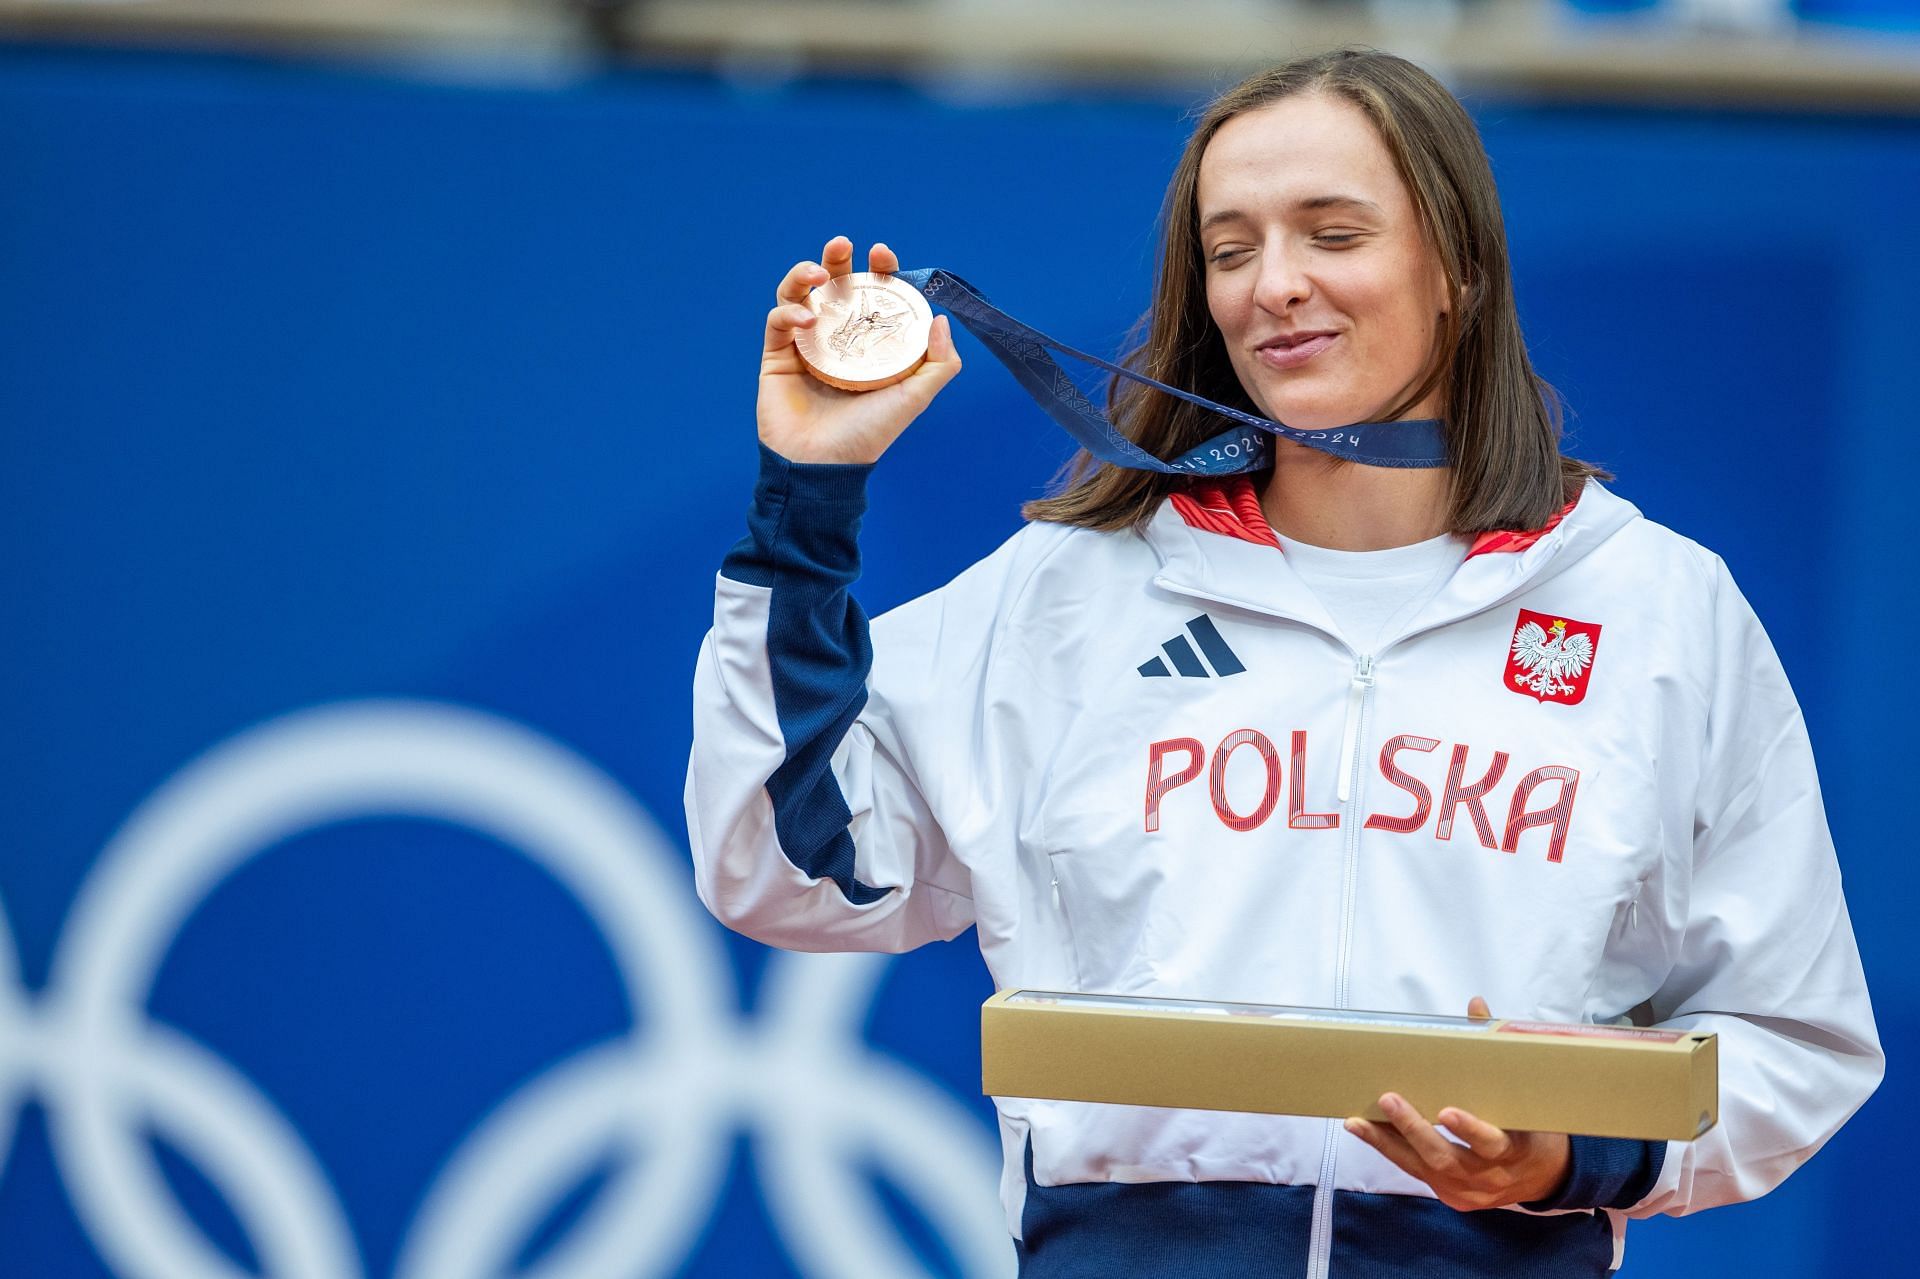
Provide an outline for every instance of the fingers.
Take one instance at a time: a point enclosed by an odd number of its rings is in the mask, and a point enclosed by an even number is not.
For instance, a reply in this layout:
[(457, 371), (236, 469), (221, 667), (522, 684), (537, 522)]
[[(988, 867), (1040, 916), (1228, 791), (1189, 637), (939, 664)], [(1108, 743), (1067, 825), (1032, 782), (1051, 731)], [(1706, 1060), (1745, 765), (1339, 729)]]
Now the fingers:
[[(834, 279), (853, 271), (854, 245), (848, 237), (836, 236), (823, 247), (822, 262)], [(877, 242), (869, 249), (867, 269), (872, 272), (890, 274), (899, 271), (899, 260), (893, 250), (883, 243)]]
[(763, 352), (770, 353), (782, 350), (793, 343), (795, 334), (798, 330), (812, 327), (817, 321), (817, 317), (809, 307), (802, 303), (785, 303), (773, 308), (768, 314)]
[(1432, 1175), (1432, 1171), (1398, 1132), (1389, 1125), (1353, 1117), (1343, 1122), (1348, 1132), (1366, 1143), (1404, 1171), (1424, 1181)]
[(836, 236), (824, 246), (821, 261), (832, 277), (836, 278), (851, 273), (854, 253), (853, 245), (850, 239), (844, 236)]
[[(837, 236), (825, 243), (820, 262), (804, 262), (797, 264), (783, 281), (779, 291), (779, 301), (803, 300), (807, 291), (831, 278), (837, 278), (848, 274), (853, 270), (854, 248), (852, 241), (846, 236)], [(883, 243), (876, 242), (868, 253), (868, 271), (890, 274), (899, 271), (899, 259), (892, 249)]]
[(1505, 1130), (1485, 1122), (1467, 1112), (1450, 1107), (1440, 1111), (1436, 1119), (1449, 1131), (1467, 1143), (1468, 1148), (1481, 1158), (1496, 1162), (1505, 1159), (1514, 1151), (1514, 1140)]
[(776, 291), (776, 301), (780, 303), (804, 303), (811, 289), (824, 283), (830, 278), (828, 270), (815, 262), (803, 261), (794, 265), (782, 280)]
[(1492, 1015), (1487, 1001), (1482, 996), (1475, 996), (1470, 999), (1467, 1014), (1470, 1018), (1482, 1020), (1491, 1019)]
[(1388, 1092), (1379, 1101), (1390, 1122), (1383, 1124), (1354, 1117), (1344, 1121), (1346, 1130), (1369, 1145), (1402, 1170), (1433, 1187), (1444, 1201), (1457, 1207), (1451, 1191), (1481, 1175), (1488, 1165), (1473, 1152), (1453, 1143), (1420, 1116), (1417, 1110), (1396, 1095)]
[(1445, 1167), (1458, 1160), (1460, 1148), (1449, 1141), (1410, 1104), (1396, 1093), (1386, 1093), (1379, 1102), (1393, 1127), (1413, 1150), (1431, 1167)]

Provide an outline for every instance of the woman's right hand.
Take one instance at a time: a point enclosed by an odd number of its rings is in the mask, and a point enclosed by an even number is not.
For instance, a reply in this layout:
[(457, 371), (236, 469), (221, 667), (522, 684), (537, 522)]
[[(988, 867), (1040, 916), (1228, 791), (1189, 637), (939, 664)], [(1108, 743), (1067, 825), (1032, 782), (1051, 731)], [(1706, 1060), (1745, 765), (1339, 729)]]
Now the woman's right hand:
[[(873, 463), (962, 367), (944, 314), (933, 319), (926, 361), (903, 381), (871, 392), (849, 392), (827, 385), (807, 371), (793, 343), (798, 330), (814, 327), (817, 318), (805, 301), (811, 289), (852, 271), (853, 244), (841, 235), (825, 244), (821, 262), (803, 261), (793, 267), (778, 286), (776, 303), (767, 320), (757, 399), (758, 436), (765, 446), (789, 461), (807, 463)], [(869, 252), (869, 271), (892, 274), (900, 269), (896, 254), (877, 242)]]

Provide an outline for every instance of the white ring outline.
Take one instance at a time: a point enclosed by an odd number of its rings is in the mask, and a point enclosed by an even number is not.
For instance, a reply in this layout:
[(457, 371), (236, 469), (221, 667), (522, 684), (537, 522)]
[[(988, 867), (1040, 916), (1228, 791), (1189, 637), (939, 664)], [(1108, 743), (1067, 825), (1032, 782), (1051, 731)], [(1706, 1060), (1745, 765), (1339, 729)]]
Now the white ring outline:
[(714, 929), (691, 910), (675, 852), (627, 792), (573, 752), (519, 724), (462, 706), (371, 700), (298, 711), (240, 733), (189, 764), (138, 807), (104, 849), (73, 903), (38, 1013), (24, 1002), (3, 911), (0, 915), (0, 1169), (4, 1169), (13, 1118), (30, 1089), (45, 1097), (57, 1161), (82, 1224), (109, 1264), (132, 1279), (245, 1279), (178, 1208), (140, 1135), (142, 1113), (225, 1194), (270, 1279), (361, 1279), (362, 1266), (339, 1200), (302, 1139), (250, 1081), (188, 1035), (145, 1017), (150, 985), (175, 937), (225, 876), (290, 836), (323, 824), (373, 815), (419, 817), (488, 832), (556, 877), (584, 906), (611, 949), (635, 1023), (631, 1033), (558, 1061), (488, 1114), (448, 1160), (416, 1212), (395, 1268), (396, 1279), (497, 1279), (554, 1202), (609, 1153), (623, 1158), (592, 1206), (527, 1273), (527, 1279), (629, 1279), (675, 1271), (708, 1219), (738, 1122), (758, 1131), (763, 1196), (784, 1241), (809, 1275), (921, 1274), (852, 1158), (864, 1154), (920, 1206), (970, 1277), (1010, 1275), (1013, 1257), (992, 1187), (1000, 1155), (972, 1117), (920, 1074), (865, 1049), (858, 1028), (887, 962), (882, 956), (772, 956), (756, 1024), (733, 1019), (729, 961)]

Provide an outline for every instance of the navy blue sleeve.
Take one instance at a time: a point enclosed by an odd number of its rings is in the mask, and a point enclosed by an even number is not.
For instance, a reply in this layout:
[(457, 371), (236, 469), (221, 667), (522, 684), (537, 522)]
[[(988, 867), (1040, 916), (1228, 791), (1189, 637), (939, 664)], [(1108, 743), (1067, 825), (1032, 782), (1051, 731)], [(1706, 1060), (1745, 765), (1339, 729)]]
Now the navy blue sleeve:
[(793, 463), (762, 444), (758, 446), (760, 465), (748, 518), (748, 533), (731, 550), (722, 565), (722, 576), (751, 585), (774, 587), (781, 569), (796, 577), (837, 581), (842, 592), (859, 576), (858, 528), (867, 506), (866, 487), (873, 465)]
[(1657, 1180), (1667, 1151), (1667, 1142), (1571, 1135), (1571, 1155), (1568, 1173), (1560, 1188), (1545, 1199), (1520, 1205), (1529, 1210), (1627, 1208), (1645, 1198)]
[(866, 682), (873, 661), (867, 616), (849, 592), (861, 569), (856, 535), (866, 508), (866, 484), (872, 465), (794, 463), (761, 445), (759, 474), (748, 519), (749, 531), (722, 562), (721, 575), (742, 583), (770, 588), (767, 645), (777, 715), (787, 756), (767, 782), (778, 840), (787, 857), (809, 877), (832, 879), (852, 904), (864, 905), (887, 893), (855, 879), (855, 846), (848, 828), (852, 814), (831, 770), (831, 757), (867, 703)]

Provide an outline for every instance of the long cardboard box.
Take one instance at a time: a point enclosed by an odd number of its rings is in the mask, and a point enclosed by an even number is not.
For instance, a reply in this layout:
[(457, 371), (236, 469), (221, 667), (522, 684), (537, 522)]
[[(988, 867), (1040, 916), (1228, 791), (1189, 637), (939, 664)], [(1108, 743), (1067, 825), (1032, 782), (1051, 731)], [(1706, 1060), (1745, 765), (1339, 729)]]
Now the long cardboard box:
[(1053, 992), (1015, 990), (996, 993), (982, 1007), (983, 1092), (989, 1095), (1382, 1120), (1377, 1098), (1388, 1090), (1400, 1094), (1431, 1121), (1442, 1107), (1455, 1106), (1503, 1128), (1644, 1139), (1693, 1140), (1718, 1122), (1717, 1036), (1703, 1033), (1604, 1025), (1579, 1025)]

